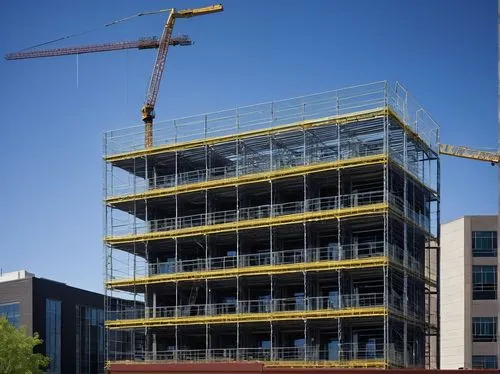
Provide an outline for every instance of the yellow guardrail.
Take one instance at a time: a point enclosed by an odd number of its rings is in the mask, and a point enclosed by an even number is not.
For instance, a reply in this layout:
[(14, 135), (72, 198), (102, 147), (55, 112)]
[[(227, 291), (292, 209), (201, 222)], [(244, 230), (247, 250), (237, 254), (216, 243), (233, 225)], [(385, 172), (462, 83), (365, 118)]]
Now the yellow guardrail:
[(211, 225), (200, 226), (156, 232), (149, 232), (135, 235), (111, 236), (105, 237), (104, 241), (110, 245), (114, 245), (144, 241), (179, 238), (184, 237), (243, 230), (253, 229), (257, 228), (293, 224), (304, 222), (317, 221), (347, 217), (353, 217), (371, 214), (379, 214), (387, 212), (388, 208), (388, 203), (376, 203), (366, 205), (347, 208), (336, 209), (313, 212), (299, 213), (266, 218), (240, 221)]
[(182, 193), (194, 192), (202, 190), (257, 183), (265, 181), (286, 178), (325, 171), (338, 169), (372, 165), (377, 164), (382, 164), (388, 160), (386, 154), (378, 154), (378, 155), (359, 157), (349, 159), (330, 162), (299, 166), (283, 169), (239, 176), (222, 179), (218, 179), (181, 185), (165, 188), (153, 189), (138, 193), (119, 196), (112, 196), (105, 199), (106, 203), (111, 205), (126, 202), (142, 199), (152, 199)]
[(156, 275), (145, 277), (109, 281), (105, 284), (111, 288), (145, 285), (193, 280), (215, 279), (228, 278), (239, 276), (252, 276), (272, 274), (274, 275), (305, 271), (308, 272), (312, 271), (316, 272), (343, 269), (367, 268), (383, 266), (388, 264), (388, 258), (384, 256), (375, 257), (360, 259), (334, 260), (311, 262), (305, 262), (290, 264), (256, 266), (200, 271), (184, 272)]
[(147, 327), (154, 327), (184, 325), (218, 324), (264, 322), (293, 320), (314, 319), (343, 318), (365, 317), (376, 316), (384, 316), (388, 314), (388, 309), (382, 305), (375, 307), (349, 308), (335, 310), (330, 309), (307, 311), (291, 311), (264, 313), (251, 313), (229, 314), (210, 316), (169, 317), (143, 318), (135, 319), (109, 320), (105, 321), (105, 327), (112, 329), (126, 328)]

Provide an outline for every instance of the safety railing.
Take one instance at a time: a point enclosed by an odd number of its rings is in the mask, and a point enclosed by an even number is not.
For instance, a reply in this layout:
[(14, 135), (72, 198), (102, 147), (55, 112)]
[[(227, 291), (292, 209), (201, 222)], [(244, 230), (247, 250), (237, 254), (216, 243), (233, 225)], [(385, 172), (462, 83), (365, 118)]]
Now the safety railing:
[[(191, 361), (195, 362), (210, 361), (298, 361), (316, 362), (325, 361), (339, 362), (358, 361), (366, 360), (366, 366), (370, 366), (370, 361), (383, 361), (385, 358), (384, 346), (380, 337), (379, 339), (369, 339), (365, 342), (359, 343), (338, 343), (334, 340), (328, 344), (311, 346), (260, 347), (193, 349), (186, 349), (159, 351), (140, 351), (132, 352), (133, 356), (128, 359), (134, 360), (155, 361)], [(391, 358), (397, 359), (398, 355), (402, 356), (403, 352), (397, 352), (393, 351), (388, 353), (389, 362), (392, 362)]]
[[(342, 147), (340, 152), (332, 150), (330, 146), (322, 145), (316, 146), (313, 154), (306, 149), (306, 153), (300, 152), (301, 156), (294, 157), (293, 160), (271, 159), (250, 164), (241, 164), (235, 160), (233, 165), (213, 168), (193, 170), (176, 174), (163, 175), (159, 175), (146, 179), (132, 177), (127, 183), (117, 184), (110, 184), (108, 187), (107, 196), (114, 197), (130, 194), (136, 194), (151, 190), (168, 188), (185, 185), (244, 176), (259, 173), (275, 171), (305, 165), (313, 165), (319, 163), (332, 162), (340, 159), (345, 160), (353, 158), (380, 155), (384, 152), (382, 142), (374, 144), (353, 141), (346, 147)], [(265, 157), (270, 158), (267, 154)]]
[(311, 297), (299, 297), (275, 299), (268, 298), (253, 300), (242, 300), (222, 303), (200, 304), (159, 307), (154, 308), (150, 307), (117, 311), (108, 311), (107, 316), (107, 320), (119, 320), (153, 318), (189, 317), (210, 316), (225, 315), (245, 313), (267, 313), (299, 311), (313, 311), (352, 308), (359, 308), (380, 306), (384, 305), (384, 293), (367, 293), (365, 294), (346, 294), (329, 296)]
[[(279, 204), (240, 208), (239, 210), (220, 211), (210, 213), (153, 220), (146, 222), (142, 221), (138, 223), (116, 224), (112, 227), (112, 236), (138, 233), (157, 232), (211, 225), (230, 223), (241, 221), (271, 218), (279, 216), (345, 208), (350, 208), (384, 202), (384, 191), (373, 191), (363, 193), (317, 198)], [(409, 208), (409, 202), (405, 212), (403, 200), (391, 193), (387, 193), (391, 207), (397, 209), (414, 223), (426, 232), (430, 234), (430, 218), (422, 213), (416, 212)]]
[[(397, 113), (399, 117), (433, 149), (437, 150), (439, 139), (439, 128), (429, 115), (408, 93), (399, 83), (391, 85), (383, 81), (279, 101), (265, 103), (223, 111), (210, 113), (167, 121), (156, 122), (153, 131), (153, 146), (167, 145), (194, 140), (229, 135), (319, 118), (344, 115), (355, 112), (374, 110), (389, 107)], [(104, 135), (105, 155), (110, 155), (144, 149), (144, 126), (135, 126), (127, 128), (108, 132)]]
[(405, 204), (403, 199), (395, 194), (389, 193), (388, 198), (390, 204), (393, 209), (399, 210), (401, 214), (406, 214), (406, 217), (426, 232), (431, 234), (431, 224), (430, 213), (427, 215), (421, 212), (418, 212), (412, 209), (410, 202), (406, 201), (406, 211), (405, 208)]
[(230, 256), (201, 258), (185, 260), (153, 263), (149, 265), (149, 274), (153, 275), (186, 272), (215, 270), (224, 269), (231, 269), (241, 267), (293, 264), (308, 262), (343, 260), (350, 259), (359, 259), (384, 255), (384, 242), (380, 241), (338, 246), (338, 243), (333, 243), (325, 247), (290, 249), (270, 252), (269, 250), (256, 253)]
[(188, 228), (207, 225), (212, 225), (229, 223), (240, 221), (270, 218), (286, 215), (335, 209), (350, 208), (384, 202), (384, 191), (369, 192), (346, 195), (317, 198), (279, 204), (240, 208), (239, 210), (222, 211), (210, 213), (160, 219), (134, 224), (120, 224), (112, 227), (112, 231), (113, 235), (124, 235), (132, 233), (140, 233), (165, 231)]

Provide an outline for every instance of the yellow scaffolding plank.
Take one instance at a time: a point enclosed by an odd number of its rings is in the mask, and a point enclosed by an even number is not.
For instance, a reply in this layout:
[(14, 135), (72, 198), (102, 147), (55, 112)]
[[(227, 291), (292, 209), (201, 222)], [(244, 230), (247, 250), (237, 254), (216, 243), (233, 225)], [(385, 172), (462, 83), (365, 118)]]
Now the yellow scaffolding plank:
[(377, 164), (384, 164), (387, 160), (386, 154), (379, 154), (377, 155), (360, 157), (343, 160), (339, 160), (331, 162), (300, 166), (267, 172), (264, 172), (223, 179), (218, 179), (166, 188), (155, 189), (133, 194), (129, 194), (121, 196), (113, 196), (106, 199), (105, 202), (110, 205), (142, 199), (152, 199), (171, 195), (198, 191), (202, 190), (257, 183), (266, 181), (291, 177), (331, 170), (365, 166)]
[(249, 131), (236, 134), (214, 137), (179, 143), (158, 146), (146, 149), (142, 149), (134, 151), (105, 156), (104, 160), (110, 163), (133, 158), (145, 156), (149, 156), (163, 153), (189, 149), (202, 146), (248, 138), (263, 135), (275, 134), (288, 131), (316, 127), (331, 124), (343, 124), (355, 121), (361, 121), (386, 116), (390, 110), (386, 107), (355, 112), (347, 114), (319, 118), (317, 119), (301, 121), (275, 127)]
[(217, 324), (246, 323), (294, 320), (315, 319), (344, 318), (383, 316), (388, 315), (388, 309), (382, 305), (378, 307), (348, 308), (335, 310), (331, 309), (306, 311), (288, 311), (265, 313), (250, 313), (230, 314), (210, 316), (167, 317), (133, 319), (115, 320), (109, 320), (105, 321), (105, 326), (111, 329), (167, 326), (184, 325)]
[(133, 235), (113, 236), (109, 236), (104, 239), (107, 244), (112, 245), (137, 242), (138, 241), (147, 241), (176, 238), (234, 231), (239, 230), (245, 230), (265, 227), (286, 225), (304, 222), (317, 221), (347, 217), (353, 217), (365, 215), (386, 213), (388, 210), (388, 203), (377, 203), (360, 206), (312, 212), (301, 213), (258, 219), (240, 221), (211, 225), (193, 227), (156, 232), (151, 232)]
[(156, 275), (147, 277), (136, 278), (107, 281), (106, 284), (109, 288), (114, 288), (175, 282), (195, 280), (213, 279), (230, 278), (238, 276), (250, 276), (267, 275), (271, 274), (275, 275), (306, 271), (307, 272), (317, 272), (344, 269), (380, 267), (388, 264), (388, 258), (384, 256), (373, 257), (361, 259), (335, 260), (276, 265), (254, 266), (235, 268), (187, 272)]
[(367, 360), (325, 361), (262, 361), (266, 367), (289, 368), (359, 368), (380, 368), (384, 369), (390, 367), (384, 360), (374, 359), (365, 359)]
[[(333, 361), (314, 361), (310, 360), (304, 361), (294, 361), (290, 360), (284, 361), (254, 361), (264, 364), (265, 367), (276, 368), (370, 368), (385, 369), (389, 368), (389, 364), (385, 363), (385, 361), (378, 359), (367, 359), (365, 360), (360, 359), (356, 360), (347, 360), (343, 361), (339, 360)], [(133, 364), (137, 363), (136, 361), (124, 360), (110, 360), (106, 362), (108, 366), (112, 364)], [(200, 362), (235, 362), (234, 360), (228, 359), (225, 361), (219, 359), (209, 360), (197, 361)], [(161, 363), (168, 363), (167, 359)], [(243, 362), (252, 362), (252, 361), (246, 360)]]

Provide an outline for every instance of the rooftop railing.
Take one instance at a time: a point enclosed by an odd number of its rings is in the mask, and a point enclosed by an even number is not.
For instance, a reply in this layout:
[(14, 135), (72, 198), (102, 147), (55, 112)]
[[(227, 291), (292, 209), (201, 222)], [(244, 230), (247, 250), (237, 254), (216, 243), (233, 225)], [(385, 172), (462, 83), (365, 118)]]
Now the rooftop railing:
[[(393, 109), (395, 113), (437, 153), (439, 142), (439, 128), (429, 115), (411, 95), (398, 83), (391, 85), (383, 81), (284, 100), (265, 103), (171, 120), (156, 122), (153, 131), (153, 146), (158, 146), (233, 134), (294, 123), (307, 120), (343, 115), (356, 112), (380, 109), (388, 106)], [(143, 125), (105, 132), (105, 155), (110, 155), (144, 149), (144, 128)]]

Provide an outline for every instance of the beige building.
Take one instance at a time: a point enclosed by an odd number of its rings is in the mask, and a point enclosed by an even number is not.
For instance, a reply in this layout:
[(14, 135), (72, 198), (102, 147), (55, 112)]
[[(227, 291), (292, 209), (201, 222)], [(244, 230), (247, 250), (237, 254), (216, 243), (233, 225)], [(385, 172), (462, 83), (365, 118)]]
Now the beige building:
[(497, 292), (499, 261), (497, 254), (498, 242), (498, 216), (464, 216), (441, 226), (441, 273), (440, 278), (441, 296), (441, 369), (470, 368), (498, 368), (500, 345), (498, 338), (498, 319), (500, 310)]

